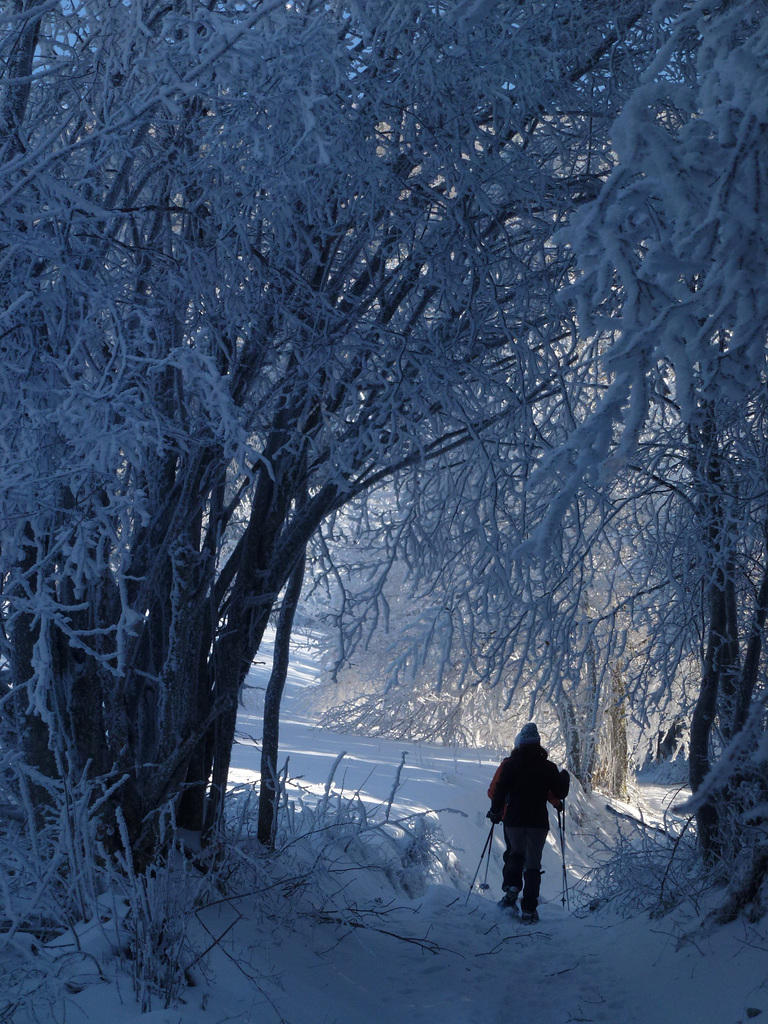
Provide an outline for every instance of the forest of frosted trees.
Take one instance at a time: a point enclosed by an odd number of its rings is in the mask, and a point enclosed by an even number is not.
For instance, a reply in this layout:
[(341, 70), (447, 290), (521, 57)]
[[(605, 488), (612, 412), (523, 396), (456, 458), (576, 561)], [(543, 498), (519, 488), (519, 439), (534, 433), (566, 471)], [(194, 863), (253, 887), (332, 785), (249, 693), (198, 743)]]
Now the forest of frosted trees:
[[(627, 730), (647, 752), (674, 736), (687, 757), (696, 837), (705, 865), (745, 863), (751, 887), (766, 874), (768, 523), (768, 8), (763, 0), (519, 0), (144, 0), (9, 0), (0, 16), (0, 684), (1, 816), (35, 834), (69, 808), (96, 829), (101, 855), (141, 874), (182, 828), (223, 843), (227, 784), (240, 690), (271, 622), (277, 651), (264, 720), (260, 838), (273, 835), (280, 698), (293, 619), (306, 606), (323, 625), (339, 678), (356, 655), (379, 684), (341, 706), (357, 727), (379, 728), (383, 706), (391, 723), (410, 692), (423, 696), (422, 735), (451, 741), (488, 736), (511, 707), (548, 715), (579, 781), (622, 788), (630, 759)], [(402, 617), (384, 638), (396, 593)]]

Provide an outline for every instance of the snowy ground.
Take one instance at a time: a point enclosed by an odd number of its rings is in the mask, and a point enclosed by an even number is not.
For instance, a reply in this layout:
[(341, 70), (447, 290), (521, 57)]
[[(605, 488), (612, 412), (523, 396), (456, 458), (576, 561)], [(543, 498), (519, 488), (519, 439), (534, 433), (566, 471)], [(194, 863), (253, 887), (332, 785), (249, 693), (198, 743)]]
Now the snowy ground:
[[(690, 910), (652, 919), (645, 913), (622, 919), (610, 909), (574, 912), (562, 904), (562, 864), (554, 833), (545, 853), (539, 925), (528, 928), (498, 908), (502, 837), (495, 836), (487, 892), (468, 892), (488, 831), (486, 789), (500, 752), (463, 751), (338, 735), (314, 729), (303, 708), (317, 672), (310, 656), (299, 650), (293, 658), (281, 735), (282, 761), (287, 757), (292, 794), (310, 805), (321, 796), (335, 760), (346, 751), (335, 772), (333, 793), (359, 794), (373, 820), (383, 821), (403, 752), (406, 757), (389, 820), (433, 810), (445, 840), (443, 867), (425, 888), (415, 868), (410, 896), (408, 872), (400, 870), (398, 891), (383, 873), (346, 871), (342, 857), (319, 890), (284, 881), (271, 903), (255, 892), (225, 899), (195, 916), (211, 939), (208, 966), (196, 965), (178, 1008), (166, 1009), (156, 996), (151, 1013), (140, 1016), (127, 975), (116, 979), (108, 966), (109, 931), (101, 922), (59, 942), (62, 988), (52, 1000), (50, 986), (16, 1003), (0, 1000), (0, 1021), (87, 1021), (212, 1024), (390, 1024), (411, 1019), (420, 1024), (502, 1024), (517, 1019), (535, 1024), (565, 1024), (576, 1021), (616, 1024), (735, 1024), (759, 1017), (768, 1021), (768, 939), (765, 928), (741, 921), (722, 928), (702, 928)], [(580, 877), (615, 838), (616, 822), (623, 821), (630, 834), (638, 825), (604, 812), (605, 800), (572, 798), (567, 857), (571, 895), (578, 895)], [(232, 783), (247, 788), (257, 777), (262, 689), (267, 668), (255, 668), (240, 720), (241, 739), (233, 758)], [(649, 791), (644, 813), (647, 827), (663, 826), (660, 808), (670, 793), (660, 786)], [(635, 819), (639, 808), (627, 805), (618, 811)]]

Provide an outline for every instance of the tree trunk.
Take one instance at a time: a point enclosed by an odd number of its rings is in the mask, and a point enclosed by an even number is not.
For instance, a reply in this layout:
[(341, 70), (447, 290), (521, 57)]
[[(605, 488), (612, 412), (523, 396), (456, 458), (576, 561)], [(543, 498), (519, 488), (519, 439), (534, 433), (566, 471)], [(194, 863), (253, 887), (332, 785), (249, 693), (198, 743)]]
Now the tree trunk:
[(588, 784), (584, 778), (582, 763), (581, 739), (575, 710), (572, 700), (565, 690), (561, 688), (558, 709), (563, 734), (566, 746), (566, 765), (568, 769), (579, 781), (585, 788), (589, 788)]
[[(255, 657), (277, 597), (304, 556), (307, 544), (323, 518), (344, 501), (337, 483), (328, 483), (308, 500), (306, 494), (304, 451), (298, 456), (289, 456), (281, 461), (276, 455), (274, 477), (254, 502), (246, 536), (237, 556), (237, 579), (227, 603), (227, 623), (213, 647), (212, 655), (216, 700), (221, 706), (215, 725), (212, 780), (206, 813), (206, 832), (216, 827), (220, 819), (221, 804), (226, 790), (232, 746), (234, 741), (239, 692)], [(293, 515), (289, 518), (290, 505), (294, 502)]]
[[(699, 694), (693, 714), (690, 733), (690, 748), (689, 775), (692, 792), (696, 793), (702, 784), (710, 768), (709, 747), (717, 709), (717, 698), (723, 659), (727, 624), (726, 593), (721, 571), (709, 589), (709, 626), (703, 675)], [(718, 813), (713, 801), (709, 800), (702, 804), (697, 814), (699, 844), (707, 856), (715, 855), (718, 848)]]
[[(13, 696), (11, 700), (12, 714), (21, 740), (23, 757), (28, 765), (47, 778), (55, 778), (59, 774), (49, 728), (50, 716), (44, 716), (36, 703), (40, 696), (29, 691), (34, 679), (35, 648), (40, 639), (40, 623), (33, 614), (21, 610), (11, 617), (7, 625), (10, 677)], [(23, 554), (18, 567), (19, 580), (26, 579), (25, 583), (12, 581), (5, 594), (12, 603), (16, 599), (24, 603), (37, 589), (37, 579), (33, 570), (39, 558), (38, 545), (32, 525), (27, 522), (23, 532)], [(33, 781), (31, 785), (33, 802), (37, 805), (47, 804), (50, 794), (46, 789)]]
[[(697, 793), (710, 769), (710, 747), (717, 711), (726, 721), (732, 713), (738, 657), (738, 630), (733, 572), (732, 540), (728, 532), (724, 504), (727, 488), (723, 481), (723, 463), (719, 447), (717, 414), (713, 405), (708, 402), (703, 410), (700, 428), (690, 427), (690, 434), (694, 447), (694, 470), (700, 490), (706, 555), (711, 573), (707, 587), (708, 630), (700, 691), (691, 721), (689, 760), (689, 776), (692, 793)], [(707, 857), (716, 856), (720, 849), (720, 821), (716, 801), (709, 797), (697, 811), (698, 838), (701, 849)]]
[(611, 795), (625, 799), (627, 791), (627, 778), (629, 766), (629, 756), (625, 715), (624, 711), (625, 695), (621, 666), (616, 664), (611, 673), (611, 695), (607, 706), (604, 710), (604, 720), (600, 743), (600, 752), (598, 773), (600, 783)]
[(730, 559), (725, 570), (725, 634), (721, 650), (721, 670), (720, 675), (718, 720), (723, 737), (726, 742), (731, 739), (737, 712), (741, 674), (739, 663), (738, 617), (733, 563)]
[(763, 647), (766, 616), (768, 612), (768, 551), (761, 582), (753, 612), (750, 632), (738, 687), (733, 704), (732, 734), (734, 735), (742, 729), (746, 721), (754, 690), (757, 682), (760, 659)]
[[(24, 13), (24, 6), (18, 2), (9, 5), (17, 19), (18, 33), (11, 51), (12, 55), (6, 67), (6, 86), (3, 106), (0, 112), (0, 154), (8, 162), (22, 150), (20, 134), (31, 92), (33, 60), (38, 44), (43, 11), (47, 8), (44, 0), (33, 0)], [(27, 17), (19, 17), (23, 12)], [(42, 14), (35, 13), (38, 8)]]
[(601, 682), (598, 678), (596, 653), (594, 637), (590, 637), (587, 646), (587, 688), (588, 708), (582, 745), (582, 782), (590, 789), (593, 783), (597, 760), (598, 739), (600, 727), (601, 693), (602, 689)]
[(278, 795), (277, 784), (277, 763), (279, 744), (279, 731), (280, 711), (289, 663), (289, 651), (293, 623), (303, 584), (306, 559), (302, 558), (294, 570), (286, 589), (276, 631), (273, 665), (264, 700), (260, 790), (258, 820), (258, 839), (264, 845), (272, 848), (274, 844)]

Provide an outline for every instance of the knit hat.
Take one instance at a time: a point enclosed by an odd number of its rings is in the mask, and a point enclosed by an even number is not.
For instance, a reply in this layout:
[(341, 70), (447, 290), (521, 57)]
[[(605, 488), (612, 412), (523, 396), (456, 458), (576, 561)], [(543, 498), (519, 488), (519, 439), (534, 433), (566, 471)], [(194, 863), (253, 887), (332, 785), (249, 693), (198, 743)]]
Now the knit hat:
[(525, 745), (540, 744), (540, 736), (536, 724), (531, 722), (524, 726), (516, 738), (515, 743), (515, 747), (520, 747)]

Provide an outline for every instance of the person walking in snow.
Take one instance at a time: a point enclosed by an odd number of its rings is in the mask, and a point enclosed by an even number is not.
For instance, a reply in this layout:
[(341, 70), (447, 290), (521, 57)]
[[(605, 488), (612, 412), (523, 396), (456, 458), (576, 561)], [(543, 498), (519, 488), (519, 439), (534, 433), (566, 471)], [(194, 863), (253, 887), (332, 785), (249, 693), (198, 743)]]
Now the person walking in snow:
[(542, 855), (549, 827), (547, 801), (559, 809), (570, 788), (570, 775), (565, 769), (559, 770), (542, 746), (536, 724), (532, 722), (525, 725), (516, 738), (514, 748), (497, 770), (487, 792), (492, 804), (487, 816), (495, 825), (503, 821), (506, 849), (504, 854), (502, 907), (515, 908), (522, 889), (520, 904), (521, 920), (526, 923), (538, 922), (537, 906), (540, 888)]

